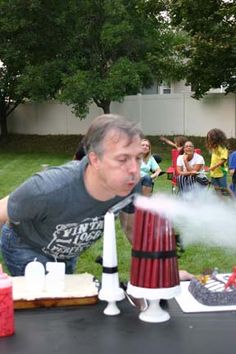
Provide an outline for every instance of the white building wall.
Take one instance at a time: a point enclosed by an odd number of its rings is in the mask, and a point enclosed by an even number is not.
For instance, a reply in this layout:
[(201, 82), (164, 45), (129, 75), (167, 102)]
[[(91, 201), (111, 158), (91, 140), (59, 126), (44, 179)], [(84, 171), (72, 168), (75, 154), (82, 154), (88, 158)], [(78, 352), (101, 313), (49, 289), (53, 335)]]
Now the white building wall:
[(205, 136), (209, 130), (213, 128), (217, 128), (221, 129), (225, 132), (228, 137), (236, 137), (235, 132), (236, 110), (236, 95), (229, 95), (225, 96), (224, 94), (210, 94), (203, 99), (205, 100), (199, 101), (195, 100), (190, 97), (186, 96), (185, 99), (185, 116), (186, 126), (185, 131), (187, 135)]
[(171, 93), (191, 93), (191, 85), (186, 86), (185, 81), (186, 80), (179, 80), (181, 81), (173, 82), (171, 84)]
[[(180, 93), (176, 94), (156, 95), (143, 95), (127, 96), (122, 103), (112, 102), (110, 112), (120, 114), (140, 124), (145, 135), (181, 135), (205, 136), (208, 130), (215, 128), (221, 129), (226, 133), (227, 137), (236, 137), (236, 94), (231, 94), (226, 96), (220, 93), (214, 94), (210, 94), (199, 101), (192, 98), (190, 93)], [(89, 114), (86, 119), (81, 120), (71, 112), (72, 108), (54, 101), (41, 104), (29, 103), (20, 106), (13, 112), (8, 121), (9, 132), (24, 134), (37, 134), (41, 135), (56, 134), (85, 134), (85, 133), (93, 118), (103, 113), (96, 105), (91, 105)]]
[(183, 125), (183, 114), (182, 95), (160, 95), (156, 96), (143, 96), (142, 123), (142, 127), (144, 134), (149, 135), (155, 135), (154, 132), (158, 132), (159, 135), (164, 134), (172, 135), (173, 134), (182, 134), (184, 126)]

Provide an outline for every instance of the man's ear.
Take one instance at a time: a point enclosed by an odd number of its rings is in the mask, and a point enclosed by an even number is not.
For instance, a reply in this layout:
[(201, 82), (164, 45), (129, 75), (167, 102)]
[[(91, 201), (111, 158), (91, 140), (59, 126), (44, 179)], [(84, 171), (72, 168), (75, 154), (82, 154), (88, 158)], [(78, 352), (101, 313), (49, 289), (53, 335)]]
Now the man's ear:
[(88, 157), (88, 158), (90, 165), (96, 169), (99, 169), (100, 163), (100, 159), (98, 155), (95, 152), (91, 151), (93, 152), (89, 152)]

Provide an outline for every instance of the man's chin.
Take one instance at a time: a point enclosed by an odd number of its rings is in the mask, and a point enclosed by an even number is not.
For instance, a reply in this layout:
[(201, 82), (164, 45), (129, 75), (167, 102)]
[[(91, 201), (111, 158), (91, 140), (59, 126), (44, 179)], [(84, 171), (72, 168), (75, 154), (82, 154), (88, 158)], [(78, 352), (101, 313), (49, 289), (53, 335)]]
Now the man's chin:
[(131, 183), (125, 183), (124, 185), (120, 186), (120, 189), (117, 188), (116, 192), (114, 193), (118, 196), (121, 197), (125, 197), (132, 193), (132, 192), (137, 184), (138, 184), (138, 180), (136, 183), (132, 182), (133, 183), (129, 182)]
[(125, 197), (129, 195), (132, 191), (134, 187), (124, 190), (120, 191), (117, 191), (116, 195), (120, 197)]

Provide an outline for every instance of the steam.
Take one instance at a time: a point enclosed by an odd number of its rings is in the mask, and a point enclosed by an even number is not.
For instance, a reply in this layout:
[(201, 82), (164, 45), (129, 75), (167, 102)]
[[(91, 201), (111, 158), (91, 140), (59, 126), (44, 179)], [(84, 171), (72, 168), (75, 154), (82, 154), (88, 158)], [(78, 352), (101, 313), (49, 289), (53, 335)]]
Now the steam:
[(209, 190), (192, 194), (188, 193), (183, 197), (161, 194), (156, 194), (149, 198), (140, 196), (136, 198), (135, 205), (140, 208), (148, 210), (161, 215), (170, 220), (175, 228), (176, 232), (180, 234), (185, 246), (195, 243), (202, 243), (206, 245), (213, 246), (224, 247), (236, 250), (236, 200), (225, 197), (218, 196), (214, 191)]

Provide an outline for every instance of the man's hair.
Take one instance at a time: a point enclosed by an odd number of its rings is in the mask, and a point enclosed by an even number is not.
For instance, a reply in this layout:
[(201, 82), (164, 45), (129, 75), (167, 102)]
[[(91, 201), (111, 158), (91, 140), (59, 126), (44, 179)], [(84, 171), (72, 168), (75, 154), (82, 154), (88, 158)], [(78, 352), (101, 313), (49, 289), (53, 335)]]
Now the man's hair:
[(103, 142), (105, 138), (110, 131), (114, 131), (119, 132), (124, 134), (128, 137), (130, 142), (136, 136), (142, 137), (143, 135), (141, 130), (136, 123), (130, 121), (121, 116), (112, 114), (104, 114), (94, 119), (87, 132), (84, 138), (84, 147), (87, 154), (92, 151), (101, 156), (103, 153), (104, 145), (103, 147)]

